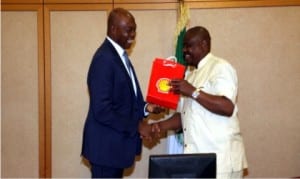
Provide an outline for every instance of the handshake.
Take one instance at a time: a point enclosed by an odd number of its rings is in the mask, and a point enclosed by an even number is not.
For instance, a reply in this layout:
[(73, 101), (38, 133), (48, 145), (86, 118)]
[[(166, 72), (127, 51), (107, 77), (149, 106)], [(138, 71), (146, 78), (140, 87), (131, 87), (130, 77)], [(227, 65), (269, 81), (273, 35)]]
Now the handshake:
[[(160, 136), (161, 128), (159, 124), (159, 122), (150, 124), (146, 123), (148, 122), (142, 121), (141, 121), (139, 125), (138, 132), (139, 130), (140, 136), (143, 140), (144, 139), (152, 141), (153, 138), (159, 138)], [(146, 107), (146, 111), (151, 113), (158, 114), (165, 111), (165, 108), (162, 107), (158, 105), (154, 104), (148, 103)]]
[[(149, 124), (145, 121), (141, 121), (139, 124), (138, 130), (142, 139), (145, 139), (151, 141), (155, 138), (160, 138), (166, 131), (171, 130), (176, 130), (174, 131), (181, 129), (182, 125), (181, 124), (181, 114), (178, 112), (177, 112), (172, 115), (172, 116), (165, 120)], [(154, 111), (157, 112), (162, 112), (161, 109), (159, 111), (158, 109)], [(155, 106), (156, 107), (160, 108), (161, 107)]]
[[(155, 138), (160, 138), (164, 132), (165, 133), (169, 130), (176, 130), (174, 131), (181, 129), (181, 114), (178, 112), (177, 112), (172, 115), (172, 116), (165, 120), (158, 122), (149, 124), (145, 121), (142, 121), (139, 123), (138, 130), (141, 138), (144, 139), (151, 141)], [(146, 110), (149, 112), (157, 114), (166, 110), (160, 106), (153, 104), (149, 104), (146, 106)]]
[(158, 122), (149, 124), (145, 121), (141, 121), (139, 125), (139, 130), (140, 136), (143, 140), (144, 139), (151, 141), (155, 138), (159, 138), (163, 132), (167, 132), (166, 131), (165, 129), (164, 131), (161, 125), (161, 122)]

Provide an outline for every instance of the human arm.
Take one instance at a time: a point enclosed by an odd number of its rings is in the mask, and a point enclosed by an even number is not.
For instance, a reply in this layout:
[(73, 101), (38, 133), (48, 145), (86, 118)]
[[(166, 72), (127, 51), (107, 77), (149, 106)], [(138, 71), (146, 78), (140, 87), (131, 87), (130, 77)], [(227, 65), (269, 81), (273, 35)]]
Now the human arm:
[[(233, 113), (234, 109), (234, 105), (231, 100), (224, 96), (221, 96), (209, 94), (205, 92), (198, 88), (199, 94), (195, 99), (196, 101), (208, 110), (214, 113), (225, 116), (231, 116)], [(176, 93), (184, 95), (192, 98), (192, 93), (196, 90), (198, 89), (192, 85), (187, 81), (186, 80), (182, 80), (174, 79), (175, 80), (171, 80), (170, 85), (172, 86), (172, 90)]]

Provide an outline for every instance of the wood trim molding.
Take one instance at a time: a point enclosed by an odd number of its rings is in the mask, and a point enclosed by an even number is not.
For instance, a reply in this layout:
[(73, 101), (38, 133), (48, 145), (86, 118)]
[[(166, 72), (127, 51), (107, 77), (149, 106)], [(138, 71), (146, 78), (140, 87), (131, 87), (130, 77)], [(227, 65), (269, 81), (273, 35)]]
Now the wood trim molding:
[(38, 55), (38, 63), (37, 61), (38, 67), (38, 120), (39, 132), (38, 137), (39, 137), (38, 141), (39, 151), (38, 158), (39, 164), (38, 164), (39, 171), (39, 175), (40, 179), (45, 177), (44, 170), (45, 172), (47, 150), (46, 149), (45, 144), (51, 142), (47, 140), (45, 115), (46, 110), (45, 105), (45, 73), (44, 67), (45, 69), (44, 58), (44, 28), (43, 9), (43, 5), (29, 4), (24, 5), (16, 4), (4, 4), (6, 5), (2, 5), (2, 11), (36, 11), (37, 13), (37, 33), (38, 47), (37, 51)]
[[(74, 4), (111, 4), (109, 5), (124, 7), (130, 9), (130, 8), (137, 9), (157, 9), (161, 6), (161, 9), (170, 9), (174, 8), (174, 4), (178, 4), (178, 0), (25, 0), (2, 0), (1, 4), (18, 4), (22, 5), (27, 4)], [(241, 7), (256, 7), (277, 6), (296, 6), (300, 5), (300, 0), (185, 0), (186, 3), (189, 4), (190, 8), (218, 8)]]
[(45, 114), (46, 110), (45, 105), (45, 61), (44, 56), (45, 58), (44, 51), (44, 24), (43, 11), (43, 7), (39, 5), (38, 12), (37, 20), (38, 22), (38, 58), (39, 60), (38, 65), (39, 97), (39, 176), (40, 178), (45, 177), (45, 175), (46, 159), (47, 151), (45, 145), (47, 142), (51, 142), (52, 141), (47, 141), (46, 127)]
[(44, 8), (43, 7), (42, 5), (30, 4), (2, 4), (1, 7), (1, 11), (39, 11), (40, 8)]
[(197, 9), (202, 8), (239, 8), (256, 7), (260, 7), (279, 6), (296, 6), (300, 5), (300, 1), (298, 0), (248, 0), (224, 1), (226, 0), (220, 1), (213, 0), (211, 1), (195, 1), (189, 0), (191, 1), (186, 1), (189, 7), (193, 9), (193, 8)]
[(178, 0), (114, 0), (114, 3), (121, 3), (125, 4), (130, 3), (140, 3), (144, 4), (157, 3), (178, 3)]
[(42, 4), (43, 2), (43, 0), (25, 0), (27, 1), (23, 0), (2, 0), (1, 3), (2, 4), (36, 4), (34, 3)]
[(45, 59), (45, 110), (46, 108), (45, 115), (45, 121), (46, 139), (45, 148), (46, 154), (45, 159), (44, 178), (51, 178), (52, 170), (52, 134), (51, 127), (52, 125), (51, 120), (52, 112), (52, 108), (51, 103), (52, 105), (51, 86), (51, 52), (50, 21), (50, 13), (48, 8), (44, 6), (44, 12), (43, 16), (44, 22), (44, 45), (45, 49), (44, 53)]
[(127, 4), (121, 3), (116, 3), (112, 6), (115, 7), (120, 7), (131, 10), (161, 10), (170, 9), (174, 9), (174, 10), (178, 8), (178, 3), (145, 3), (147, 4), (143, 3), (144, 4), (140, 3)]
[(48, 10), (44, 12), (46, 13), (50, 13), (50, 11), (87, 11), (102, 10), (106, 10), (108, 11), (112, 9), (112, 5), (110, 4), (76, 4), (46, 4), (44, 8)]
[(111, 0), (44, 0), (44, 3), (47, 4), (92, 4), (99, 3), (97, 4), (107, 3), (111, 4), (114, 2)]

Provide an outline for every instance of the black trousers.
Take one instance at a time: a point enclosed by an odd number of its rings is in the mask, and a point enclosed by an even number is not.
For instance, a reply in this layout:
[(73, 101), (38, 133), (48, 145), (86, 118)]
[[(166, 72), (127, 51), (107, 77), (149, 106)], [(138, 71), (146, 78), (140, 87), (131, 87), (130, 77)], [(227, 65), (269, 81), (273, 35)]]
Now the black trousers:
[(123, 173), (124, 169), (122, 168), (116, 168), (104, 166), (99, 165), (91, 164), (91, 168), (92, 178), (121, 178), (123, 177)]

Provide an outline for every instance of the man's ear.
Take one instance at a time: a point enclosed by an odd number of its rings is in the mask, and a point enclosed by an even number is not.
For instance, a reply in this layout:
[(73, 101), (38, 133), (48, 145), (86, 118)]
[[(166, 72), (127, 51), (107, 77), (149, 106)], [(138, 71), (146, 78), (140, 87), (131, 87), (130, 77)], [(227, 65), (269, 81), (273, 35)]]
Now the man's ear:
[(115, 25), (111, 25), (110, 29), (111, 31), (115, 31), (116, 27)]
[(116, 27), (117, 26), (113, 25), (107, 28), (110, 28), (108, 29), (109, 35), (110, 37), (114, 38), (116, 33)]
[(202, 45), (203, 47), (207, 47), (208, 45), (207, 41), (206, 40), (202, 40)]
[(116, 28), (114, 25), (110, 26), (109, 32), (110, 31), (111, 33), (115, 33)]
[(201, 42), (202, 46), (202, 48), (209, 49), (209, 45), (207, 41), (208, 40), (202, 40), (202, 44)]

